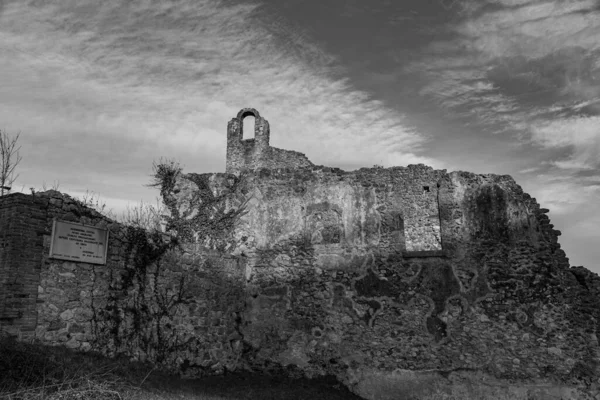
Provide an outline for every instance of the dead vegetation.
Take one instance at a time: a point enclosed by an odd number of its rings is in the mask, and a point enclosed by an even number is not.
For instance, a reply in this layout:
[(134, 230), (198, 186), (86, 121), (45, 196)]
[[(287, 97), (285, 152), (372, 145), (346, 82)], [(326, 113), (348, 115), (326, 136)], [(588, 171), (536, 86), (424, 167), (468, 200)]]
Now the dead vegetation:
[(226, 376), (219, 376), (188, 380), (159, 371), (150, 365), (123, 359), (108, 359), (96, 353), (77, 353), (61, 347), (52, 347), (22, 342), (3, 336), (0, 340), (0, 400), (7, 400), (160, 400), (218, 400), (283, 399), (297, 400), (342, 399), (349, 400), (361, 398), (352, 394), (332, 378), (313, 380), (260, 375), (248, 373), (230, 373)]

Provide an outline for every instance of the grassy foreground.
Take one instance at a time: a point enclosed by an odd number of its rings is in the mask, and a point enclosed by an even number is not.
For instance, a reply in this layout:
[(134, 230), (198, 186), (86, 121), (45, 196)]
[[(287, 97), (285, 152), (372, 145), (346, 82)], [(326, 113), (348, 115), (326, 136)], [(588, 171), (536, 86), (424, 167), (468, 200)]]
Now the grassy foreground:
[(147, 364), (133, 363), (126, 360), (108, 359), (97, 354), (72, 352), (65, 348), (53, 347), (17, 342), (12, 339), (2, 338), (0, 342), (0, 400), (97, 400), (140, 400), (144, 399), (213, 400), (285, 399), (298, 400), (338, 399), (361, 400), (333, 379), (309, 380), (257, 375), (249, 373), (230, 373), (225, 376), (218, 376), (193, 380), (186, 380), (157, 371)]

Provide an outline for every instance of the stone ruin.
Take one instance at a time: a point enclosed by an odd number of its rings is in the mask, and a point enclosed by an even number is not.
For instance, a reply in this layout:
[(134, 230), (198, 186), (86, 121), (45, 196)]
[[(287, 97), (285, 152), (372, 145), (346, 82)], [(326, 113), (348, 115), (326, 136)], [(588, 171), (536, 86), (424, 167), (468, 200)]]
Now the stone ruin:
[[(172, 213), (168, 233), (151, 233), (118, 224), (56, 190), (28, 195), (17, 193), (0, 197), (0, 329), (22, 338), (82, 350), (98, 350), (107, 355), (125, 354), (192, 377), (232, 370), (275, 371), (310, 377), (334, 375), (355, 393), (368, 399), (599, 399), (599, 366), (600, 276), (582, 267), (571, 267), (558, 242), (559, 231), (550, 223), (547, 212), (509, 176), (435, 170), (422, 164), (388, 168), (364, 168), (349, 172), (313, 164), (302, 154), (269, 146), (269, 124), (255, 109), (243, 109), (228, 123), (226, 173), (187, 174), (175, 169), (163, 183), (160, 194)], [(53, 220), (72, 221), (109, 230), (108, 255), (103, 265), (58, 260), (49, 256)], [(255, 116), (255, 138), (242, 140), (243, 118)]]

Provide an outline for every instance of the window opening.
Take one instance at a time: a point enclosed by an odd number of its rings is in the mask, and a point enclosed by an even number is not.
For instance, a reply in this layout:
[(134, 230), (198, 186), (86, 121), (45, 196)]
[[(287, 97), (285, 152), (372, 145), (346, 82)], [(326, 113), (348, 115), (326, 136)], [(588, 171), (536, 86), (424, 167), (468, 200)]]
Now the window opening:
[(243, 130), (243, 135), (242, 139), (251, 139), (255, 138), (255, 117), (252, 115), (247, 115), (243, 120), (243, 125), (242, 132)]

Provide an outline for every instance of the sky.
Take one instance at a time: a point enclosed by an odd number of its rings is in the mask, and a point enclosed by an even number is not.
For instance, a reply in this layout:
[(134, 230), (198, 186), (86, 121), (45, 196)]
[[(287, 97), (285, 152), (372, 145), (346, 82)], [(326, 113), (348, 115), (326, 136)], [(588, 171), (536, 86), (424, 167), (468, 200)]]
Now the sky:
[(93, 193), (117, 215), (140, 202), (156, 203), (158, 190), (148, 187), (153, 163), (161, 158), (178, 160), (187, 172), (225, 172), (226, 124), (243, 107), (255, 107), (271, 126), (271, 146), (303, 152), (313, 163), (352, 170), (377, 164), (387, 167), (423, 163), (435, 168), (510, 175), (549, 212), (552, 224), (563, 233), (559, 240), (572, 265), (582, 265), (600, 274), (600, 131), (600, 1), (476, 0), (103, 0), (0, 0), (0, 129), (13, 136), (20, 132), (21, 158), (13, 191), (41, 190), (44, 185), (75, 196)]

